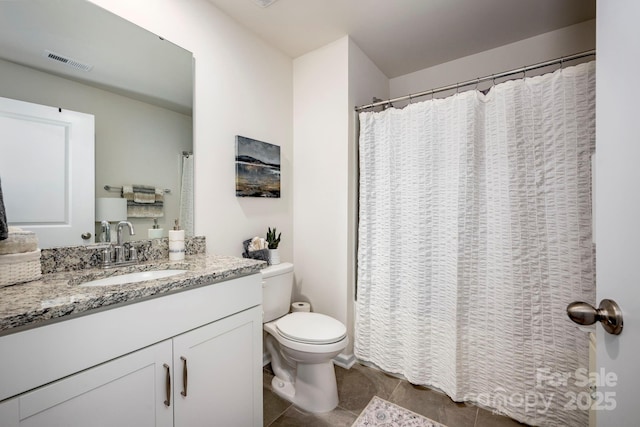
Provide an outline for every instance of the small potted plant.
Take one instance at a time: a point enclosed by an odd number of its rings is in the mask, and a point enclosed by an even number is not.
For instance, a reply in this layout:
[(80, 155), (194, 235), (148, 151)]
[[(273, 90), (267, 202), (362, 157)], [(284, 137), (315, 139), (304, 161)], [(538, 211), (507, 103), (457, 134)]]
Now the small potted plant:
[(282, 233), (278, 233), (276, 238), (276, 228), (273, 229), (269, 228), (266, 236), (266, 240), (268, 244), (269, 254), (269, 265), (276, 265), (280, 263), (280, 260), (278, 248), (280, 242), (281, 234)]

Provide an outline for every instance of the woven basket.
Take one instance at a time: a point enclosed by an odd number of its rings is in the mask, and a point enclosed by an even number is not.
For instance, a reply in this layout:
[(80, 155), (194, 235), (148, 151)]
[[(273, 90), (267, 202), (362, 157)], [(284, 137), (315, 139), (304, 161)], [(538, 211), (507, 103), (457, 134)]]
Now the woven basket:
[(34, 251), (24, 253), (0, 255), (0, 287), (36, 280), (41, 277), (40, 249)]

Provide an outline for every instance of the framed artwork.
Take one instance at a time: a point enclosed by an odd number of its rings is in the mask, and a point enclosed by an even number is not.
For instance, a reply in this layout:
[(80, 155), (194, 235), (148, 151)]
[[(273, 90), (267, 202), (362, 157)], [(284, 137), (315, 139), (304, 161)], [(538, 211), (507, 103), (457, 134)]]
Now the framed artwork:
[(276, 198), (280, 198), (280, 147), (275, 145), (241, 136), (236, 136), (236, 197), (255, 197)]

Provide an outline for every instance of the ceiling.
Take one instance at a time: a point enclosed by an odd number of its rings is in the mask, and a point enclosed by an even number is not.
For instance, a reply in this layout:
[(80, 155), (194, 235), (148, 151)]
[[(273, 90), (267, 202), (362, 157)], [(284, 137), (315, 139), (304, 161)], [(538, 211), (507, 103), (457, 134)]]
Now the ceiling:
[(294, 58), (323, 46), (348, 34), (387, 77), (392, 78), (435, 65), (595, 18), (595, 0), (279, 0), (264, 9), (253, 0), (208, 0), (268, 43)]

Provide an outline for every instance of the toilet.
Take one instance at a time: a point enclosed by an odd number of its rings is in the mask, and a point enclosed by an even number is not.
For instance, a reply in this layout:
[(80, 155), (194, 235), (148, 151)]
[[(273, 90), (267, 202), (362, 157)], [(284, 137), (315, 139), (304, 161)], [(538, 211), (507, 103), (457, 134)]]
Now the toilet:
[(293, 283), (293, 266), (290, 262), (276, 265), (270, 266), (262, 270), (263, 304), (263, 326), (266, 333), (265, 347), (271, 358), (271, 363), (275, 376), (272, 381), (272, 388), (276, 394), (306, 411), (316, 413), (332, 411), (338, 403), (337, 383), (332, 359), (344, 350), (349, 342), (345, 325), (330, 316), (311, 312), (299, 312), (289, 313)]

